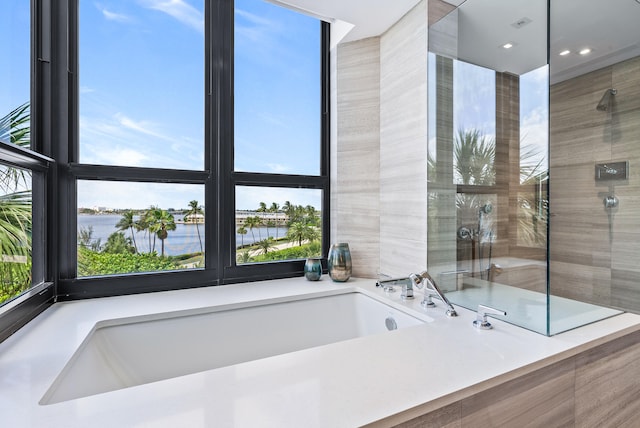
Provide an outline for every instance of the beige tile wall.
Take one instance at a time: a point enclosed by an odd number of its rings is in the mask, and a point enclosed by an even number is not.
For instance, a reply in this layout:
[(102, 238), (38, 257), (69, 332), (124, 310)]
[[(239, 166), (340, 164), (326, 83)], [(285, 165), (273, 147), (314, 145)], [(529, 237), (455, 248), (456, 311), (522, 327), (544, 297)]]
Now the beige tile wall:
[(380, 268), (382, 272), (395, 276), (403, 276), (426, 268), (427, 258), (427, 85), (427, 1), (422, 1), (401, 20), (381, 37), (381, 120), (380, 149), (381, 168), (380, 181)]
[(353, 275), (359, 277), (373, 277), (377, 274), (380, 246), (380, 209), (379, 205), (380, 169), (380, 39), (376, 37), (338, 45), (336, 57), (337, 65), (337, 117), (333, 117), (337, 124), (337, 131), (332, 161), (332, 210), (332, 242), (349, 242), (352, 257)]
[[(552, 86), (550, 96), (550, 175), (551, 179), (550, 202), (550, 277), (552, 294), (604, 305), (612, 305), (636, 312), (640, 312), (640, 58), (635, 58)], [(630, 179), (624, 182), (597, 183), (594, 178), (595, 163), (628, 160), (630, 164)], [(608, 88), (618, 89), (610, 112), (597, 111), (595, 107)], [(611, 193), (618, 197), (621, 205), (610, 214), (603, 206), (603, 197)]]
[(354, 277), (376, 277), (379, 271), (389, 275), (405, 275), (426, 266), (426, 110), (427, 12), (426, 1), (422, 1), (411, 11), (382, 36), (338, 45), (332, 54), (335, 61), (335, 113), (333, 117), (337, 124), (332, 141), (332, 242), (349, 242), (352, 253)]

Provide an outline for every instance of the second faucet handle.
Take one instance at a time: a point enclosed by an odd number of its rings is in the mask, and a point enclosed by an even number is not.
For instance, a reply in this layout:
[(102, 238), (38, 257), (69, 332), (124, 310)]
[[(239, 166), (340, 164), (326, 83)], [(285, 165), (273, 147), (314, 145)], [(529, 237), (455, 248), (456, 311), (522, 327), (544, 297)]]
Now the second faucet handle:
[(505, 316), (508, 314), (504, 311), (500, 310), (485, 305), (479, 304), (478, 307), (476, 320), (473, 321), (473, 326), (478, 329), (488, 330), (493, 328), (491, 324), (487, 320), (487, 315), (490, 314), (501, 315)]

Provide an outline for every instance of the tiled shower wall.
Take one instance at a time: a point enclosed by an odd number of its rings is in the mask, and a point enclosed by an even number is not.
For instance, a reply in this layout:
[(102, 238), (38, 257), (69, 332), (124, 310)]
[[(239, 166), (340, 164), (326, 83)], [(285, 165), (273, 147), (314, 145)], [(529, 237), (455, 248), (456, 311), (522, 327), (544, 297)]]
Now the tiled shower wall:
[(382, 36), (341, 44), (336, 47), (333, 56), (336, 62), (334, 82), (337, 89), (334, 95), (335, 108), (332, 156), (332, 242), (349, 242), (352, 255), (354, 277), (377, 277), (378, 271), (395, 277), (426, 268), (426, 235), (427, 95), (427, 12), (426, 1), (422, 1)]
[[(552, 294), (594, 303), (613, 306), (640, 313), (640, 61), (639, 57), (551, 86), (550, 101), (550, 283)], [(629, 180), (595, 182), (595, 164), (614, 161), (629, 161)], [(608, 112), (596, 111), (596, 106), (607, 89), (615, 88), (617, 93)], [(619, 200), (619, 206), (611, 211), (604, 208), (603, 197), (614, 194)]]

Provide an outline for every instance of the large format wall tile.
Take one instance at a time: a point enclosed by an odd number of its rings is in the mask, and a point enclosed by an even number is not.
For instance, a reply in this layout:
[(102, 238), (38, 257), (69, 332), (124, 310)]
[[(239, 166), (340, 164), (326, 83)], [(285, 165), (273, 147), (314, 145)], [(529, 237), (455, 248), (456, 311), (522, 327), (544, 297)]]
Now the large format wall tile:
[[(640, 298), (632, 297), (640, 293), (640, 282), (634, 283), (629, 279), (633, 272), (640, 272), (640, 58), (635, 58), (555, 85), (551, 88), (550, 101), (550, 250), (551, 270), (551, 293), (597, 304), (612, 305), (636, 312), (640, 311)], [(595, 177), (595, 164), (629, 160), (629, 180), (596, 182)], [(612, 88), (618, 91), (612, 100), (609, 112), (596, 111), (596, 106), (606, 91)], [(605, 210), (603, 198), (614, 194), (619, 200), (618, 208)]]
[(381, 237), (380, 268), (383, 273), (395, 276), (404, 275), (426, 267), (427, 241), (426, 224), (427, 202), (427, 46), (427, 12), (426, 1), (422, 1), (381, 37), (380, 49), (381, 55), (380, 112), (380, 227)]
[(353, 275), (361, 277), (374, 277), (378, 269), (380, 237), (379, 216), (379, 180), (380, 122), (379, 118), (380, 102), (380, 59), (379, 38), (372, 38), (339, 45), (337, 49), (337, 143), (332, 167), (336, 172), (332, 181), (332, 242), (348, 242), (352, 253)]

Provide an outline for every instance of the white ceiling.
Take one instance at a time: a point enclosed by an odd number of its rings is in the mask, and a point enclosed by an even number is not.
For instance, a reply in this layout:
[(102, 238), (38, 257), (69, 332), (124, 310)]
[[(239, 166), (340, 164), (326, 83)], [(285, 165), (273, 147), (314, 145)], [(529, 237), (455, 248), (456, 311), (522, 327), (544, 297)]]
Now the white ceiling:
[(330, 22), (338, 20), (354, 25), (352, 30), (343, 38), (342, 42), (352, 41), (381, 35), (417, 4), (421, 0), (267, 0), (277, 4), (288, 5), (295, 9), (308, 13)]
[[(552, 83), (563, 80), (636, 56), (640, 55), (640, 3), (635, 0), (551, 0), (551, 34), (550, 70)], [(546, 63), (546, 0), (449, 0), (451, 4), (460, 5), (459, 11), (458, 58), (500, 71), (507, 71), (520, 74)], [(350, 41), (381, 35), (420, 1), (418, 0), (268, 0), (303, 11), (332, 22), (341, 21), (354, 25), (342, 41)], [(511, 24), (524, 17), (528, 17), (532, 22), (516, 30)], [(592, 47), (592, 54), (581, 56), (575, 52), (584, 47)], [(508, 41), (515, 42), (515, 47), (507, 51), (499, 47)], [(570, 49), (573, 53), (563, 57), (557, 56), (562, 49)]]

